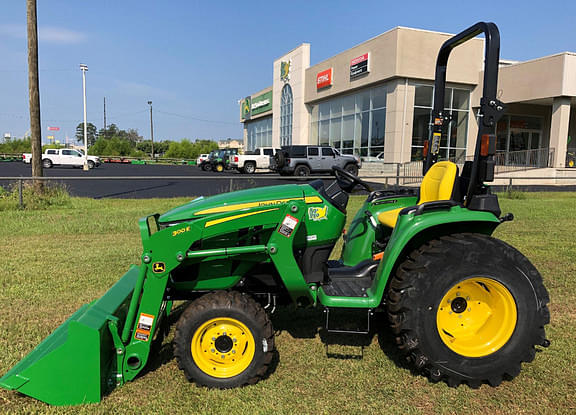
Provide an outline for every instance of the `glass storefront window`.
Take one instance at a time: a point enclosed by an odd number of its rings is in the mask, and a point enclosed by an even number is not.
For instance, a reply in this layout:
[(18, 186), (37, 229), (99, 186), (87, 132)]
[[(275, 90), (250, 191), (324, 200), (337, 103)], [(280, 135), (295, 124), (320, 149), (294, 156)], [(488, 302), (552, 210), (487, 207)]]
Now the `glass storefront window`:
[(373, 89), (372, 92), (372, 109), (385, 108), (386, 106), (386, 102), (387, 90), (385, 86), (383, 87), (378, 87)]
[(432, 107), (433, 93), (433, 87), (425, 85), (417, 85), (415, 91), (415, 101), (414, 105), (418, 107)]
[[(383, 151), (385, 136), (387, 85), (382, 85), (353, 94), (331, 99), (315, 105), (311, 109), (312, 118), (311, 136), (314, 137), (314, 131), (318, 131), (318, 145), (332, 145), (342, 153), (366, 156), (374, 152), (379, 153)], [(318, 117), (313, 116), (317, 111)]]
[(245, 127), (247, 131), (247, 143), (246, 150), (251, 151), (258, 147), (272, 147), (272, 117), (267, 117), (260, 119), (251, 121), (246, 123)]
[(280, 111), (281, 109), (280, 124), (280, 145), (291, 145), (292, 141), (292, 126), (293, 104), (293, 97), (292, 90), (289, 84), (286, 84), (282, 90)]
[[(467, 141), (470, 98), (470, 91), (466, 89), (450, 88), (446, 88), (444, 103), (445, 111), (452, 115), (452, 120), (443, 132), (441, 137), (439, 159), (451, 159), (456, 161), (465, 156)], [(422, 154), (424, 141), (428, 139), (430, 118), (433, 104), (434, 92), (434, 88), (429, 85), (415, 85), (415, 95), (412, 142), (411, 160), (422, 160)]]
[(370, 110), (370, 91), (365, 91), (358, 93), (356, 96), (356, 112), (365, 111)]

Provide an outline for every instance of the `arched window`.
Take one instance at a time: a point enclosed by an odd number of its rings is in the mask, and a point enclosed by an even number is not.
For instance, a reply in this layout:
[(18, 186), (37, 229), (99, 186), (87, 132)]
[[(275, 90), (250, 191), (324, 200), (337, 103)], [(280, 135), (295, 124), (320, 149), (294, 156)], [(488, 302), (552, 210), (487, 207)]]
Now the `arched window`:
[(292, 129), (293, 107), (293, 97), (292, 90), (289, 84), (287, 84), (282, 88), (281, 99), (280, 131), (280, 145), (292, 145)]

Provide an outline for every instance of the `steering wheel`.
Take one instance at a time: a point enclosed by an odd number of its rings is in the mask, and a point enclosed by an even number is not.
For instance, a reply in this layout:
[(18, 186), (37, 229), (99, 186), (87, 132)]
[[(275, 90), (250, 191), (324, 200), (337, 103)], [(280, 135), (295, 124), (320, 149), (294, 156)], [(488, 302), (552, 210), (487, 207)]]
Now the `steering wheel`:
[(373, 190), (369, 184), (358, 177), (338, 166), (332, 166), (336, 179), (340, 187), (346, 192), (351, 193), (355, 186), (359, 185), (369, 192), (372, 192)]

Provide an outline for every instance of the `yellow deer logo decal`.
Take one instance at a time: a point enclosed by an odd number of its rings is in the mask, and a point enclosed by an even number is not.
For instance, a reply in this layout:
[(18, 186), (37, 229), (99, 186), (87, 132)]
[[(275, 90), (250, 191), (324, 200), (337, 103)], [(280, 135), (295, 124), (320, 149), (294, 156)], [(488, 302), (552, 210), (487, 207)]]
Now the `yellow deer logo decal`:
[(327, 206), (326, 204), (323, 208), (317, 207), (309, 207), (308, 211), (308, 215), (310, 220), (315, 221), (326, 220), (327, 218)]

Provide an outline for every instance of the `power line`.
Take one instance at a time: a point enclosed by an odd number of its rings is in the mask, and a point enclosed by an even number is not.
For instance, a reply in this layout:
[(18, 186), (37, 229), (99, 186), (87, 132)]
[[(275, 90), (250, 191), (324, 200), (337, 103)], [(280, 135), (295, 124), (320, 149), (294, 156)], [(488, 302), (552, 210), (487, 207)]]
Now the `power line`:
[(237, 125), (240, 123), (238, 122), (231, 122), (225, 121), (209, 120), (200, 118), (193, 116), (177, 114), (177, 113), (168, 112), (164, 111), (156, 110), (157, 113), (161, 113), (162, 114), (175, 116), (186, 119), (191, 119), (197, 121), (212, 123), (220, 124)]

